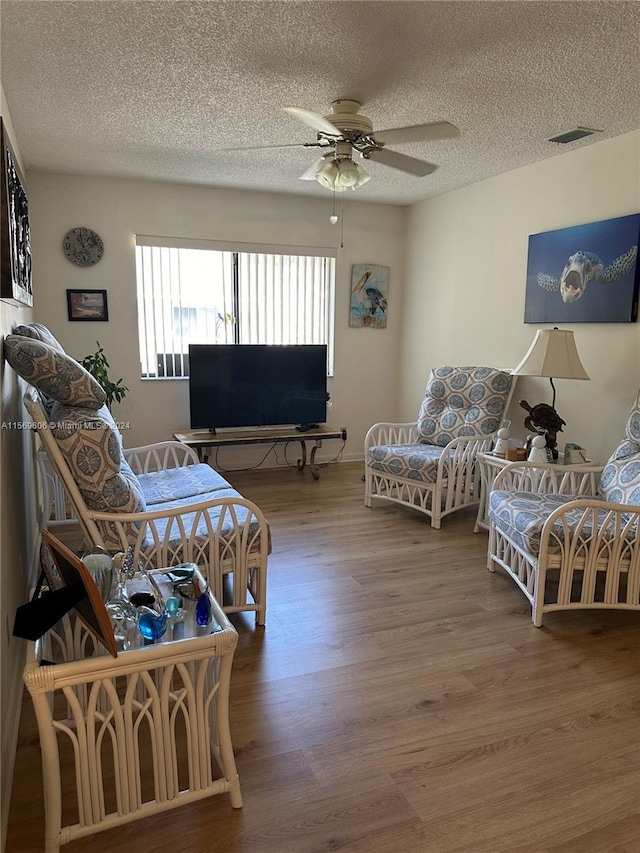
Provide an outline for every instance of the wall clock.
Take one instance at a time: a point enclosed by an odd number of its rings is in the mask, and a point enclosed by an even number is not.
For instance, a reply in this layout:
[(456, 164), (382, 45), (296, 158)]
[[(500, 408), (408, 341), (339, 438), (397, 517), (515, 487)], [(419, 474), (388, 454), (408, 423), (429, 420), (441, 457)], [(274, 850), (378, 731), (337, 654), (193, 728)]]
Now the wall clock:
[(95, 264), (102, 258), (104, 250), (104, 245), (102, 240), (99, 235), (90, 228), (82, 227), (76, 227), (67, 232), (63, 239), (63, 247), (64, 253), (68, 260), (77, 266), (84, 267), (90, 266)]

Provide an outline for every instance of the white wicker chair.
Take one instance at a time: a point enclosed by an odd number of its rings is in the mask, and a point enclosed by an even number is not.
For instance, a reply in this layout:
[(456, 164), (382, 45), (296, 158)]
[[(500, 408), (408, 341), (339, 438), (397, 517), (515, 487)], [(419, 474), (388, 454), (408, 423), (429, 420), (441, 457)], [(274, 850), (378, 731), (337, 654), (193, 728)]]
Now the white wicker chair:
[(498, 565), (517, 583), (532, 605), (532, 622), (540, 628), (545, 612), (586, 608), (640, 610), (640, 407), (637, 398), (623, 439), (604, 468), (592, 466), (551, 466), (537, 469), (533, 463), (516, 463), (507, 466), (496, 476), (490, 496), (489, 511), (490, 524), (488, 567), (493, 572)]
[(39, 455), (40, 493), (43, 523), (64, 524), (75, 514), (87, 544), (98, 544), (113, 552), (133, 546), (135, 559), (150, 567), (166, 567), (189, 561), (201, 567), (217, 600), (224, 602), (223, 578), (230, 576), (233, 601), (224, 605), (227, 612), (254, 610), (257, 624), (264, 624), (266, 609), (266, 582), (267, 558), (270, 548), (270, 530), (259, 507), (244, 498), (210, 466), (200, 464), (194, 452), (178, 442), (167, 442), (123, 452), (121, 434), (107, 407), (104, 388), (74, 359), (65, 353), (61, 344), (45, 326), (35, 323), (18, 327), (4, 338), (3, 353), (5, 360), (30, 385), (24, 399), (51, 465), (43, 464)]
[[(111, 551), (134, 546), (134, 559), (151, 568), (170, 566), (185, 562), (194, 562), (207, 579), (214, 596), (222, 603), (224, 576), (231, 575), (231, 601), (224, 605), (225, 612), (255, 611), (256, 624), (264, 625), (266, 615), (266, 579), (270, 537), (267, 521), (258, 507), (229, 488), (219, 491), (219, 497), (196, 498), (178, 505), (160, 506), (140, 512), (99, 511), (88, 507), (69, 467), (49, 427), (49, 418), (35, 389), (28, 387), (24, 399), (48, 458), (48, 466), (39, 456), (39, 468), (43, 483), (45, 513), (59, 522), (76, 517), (87, 544), (101, 545)], [(140, 475), (200, 464), (195, 452), (178, 442), (170, 441), (123, 451), (135, 475)]]
[(489, 367), (454, 367), (444, 366), (431, 372), (417, 421), (408, 423), (378, 423), (370, 428), (365, 439), (365, 506), (372, 507), (374, 499), (401, 504), (418, 510), (430, 517), (433, 528), (440, 528), (442, 516), (479, 503), (481, 486), (479, 467), (476, 463), (476, 454), (490, 450), (493, 439), (508, 408), (515, 384), (515, 378), (507, 371)]

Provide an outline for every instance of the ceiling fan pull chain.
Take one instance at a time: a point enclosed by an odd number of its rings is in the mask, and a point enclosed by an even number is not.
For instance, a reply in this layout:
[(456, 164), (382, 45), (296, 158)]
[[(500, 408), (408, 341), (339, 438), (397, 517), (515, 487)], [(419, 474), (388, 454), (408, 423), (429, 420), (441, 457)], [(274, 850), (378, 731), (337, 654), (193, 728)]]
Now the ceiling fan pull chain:
[(343, 241), (344, 233), (344, 195), (342, 195), (341, 200), (341, 214), (340, 218), (341, 232), (341, 238), (340, 247), (344, 249), (344, 239)]
[(334, 185), (333, 192), (333, 200), (332, 213), (329, 219), (331, 225), (335, 225), (338, 221), (338, 217), (336, 213), (336, 191)]

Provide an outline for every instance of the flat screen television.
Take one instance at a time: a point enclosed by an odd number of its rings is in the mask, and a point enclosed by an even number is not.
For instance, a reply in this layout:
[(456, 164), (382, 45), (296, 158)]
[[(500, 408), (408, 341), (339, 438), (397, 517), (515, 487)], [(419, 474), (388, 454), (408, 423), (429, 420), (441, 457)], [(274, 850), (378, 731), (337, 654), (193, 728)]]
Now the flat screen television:
[(190, 423), (192, 429), (204, 428), (214, 431), (219, 428), (283, 425), (308, 425), (324, 423), (326, 419), (327, 369), (327, 345), (264, 345), (240, 344), (200, 345), (189, 345), (189, 364)]

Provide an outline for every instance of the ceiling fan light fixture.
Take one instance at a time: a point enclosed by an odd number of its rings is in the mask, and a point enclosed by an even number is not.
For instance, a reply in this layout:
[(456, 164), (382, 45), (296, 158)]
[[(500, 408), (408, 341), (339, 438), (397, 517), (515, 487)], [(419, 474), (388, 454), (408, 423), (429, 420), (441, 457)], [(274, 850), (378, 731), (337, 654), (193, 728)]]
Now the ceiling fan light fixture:
[(363, 167), (358, 164), (354, 164), (357, 170), (358, 174), (358, 179), (357, 183), (353, 187), (354, 190), (362, 186), (370, 180), (370, 175), (365, 171)]
[(330, 160), (323, 165), (315, 175), (316, 181), (325, 188), (337, 192), (343, 192), (349, 189), (355, 189), (366, 183), (371, 178), (362, 167), (349, 158)]
[(338, 189), (336, 186), (336, 179), (338, 175), (338, 163), (334, 160), (328, 160), (319, 170), (315, 176), (316, 181), (322, 186), (330, 190)]
[(355, 188), (359, 181), (360, 177), (357, 164), (350, 159), (342, 159), (338, 165), (338, 174), (336, 179), (340, 187)]

